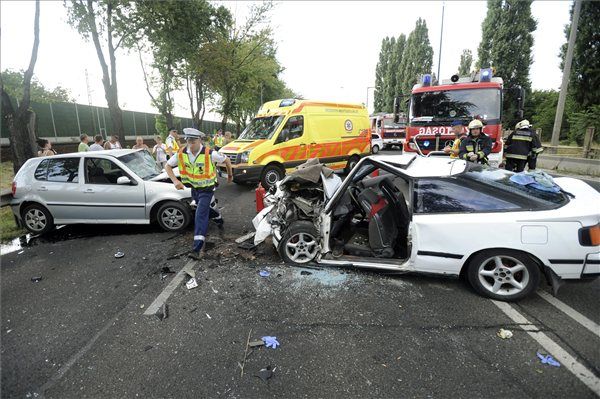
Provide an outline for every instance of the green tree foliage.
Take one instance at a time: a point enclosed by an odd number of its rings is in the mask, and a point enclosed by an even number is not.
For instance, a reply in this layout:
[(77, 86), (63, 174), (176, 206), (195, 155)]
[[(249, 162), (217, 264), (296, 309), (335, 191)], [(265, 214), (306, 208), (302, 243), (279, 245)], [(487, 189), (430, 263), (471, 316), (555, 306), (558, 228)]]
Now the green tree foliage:
[[(47, 88), (33, 76), (31, 81), (30, 96), (31, 101), (44, 103), (57, 102), (69, 102), (74, 101), (71, 97), (69, 90), (59, 86), (52, 89)], [(7, 69), (2, 72), (2, 80), (4, 85), (4, 89), (11, 98), (22, 98), (23, 94), (24, 70), (18, 71)]]
[(428, 31), (425, 20), (419, 18), (416, 23), (415, 28), (409, 35), (405, 45), (400, 64), (397, 72), (396, 89), (396, 93), (401, 94), (410, 93), (419, 76), (423, 74), (431, 72), (433, 57), (433, 50), (430, 44), (428, 35)]
[(493, 46), (497, 39), (497, 30), (499, 27), (499, 23), (502, 12), (502, 0), (487, 0), (487, 12), (486, 17), (482, 23), (482, 38), (478, 50), (478, 54), (477, 69), (490, 67), (493, 63), (492, 52)]
[[(574, 100), (584, 109), (590, 106), (600, 104), (600, 30), (597, 23), (600, 19), (600, 2), (596, 1), (582, 1), (578, 27), (573, 56), (569, 86), (569, 93), (573, 95)], [(562, 70), (567, 48), (566, 42), (561, 49), (561, 56), (563, 60), (561, 64)], [(570, 34), (570, 24), (565, 27), (565, 34), (567, 42)], [(571, 22), (573, 15), (573, 6), (571, 9)]]
[(234, 20), (228, 29), (216, 33), (214, 38), (205, 44), (198, 54), (199, 65), (203, 68), (208, 86), (212, 88), (218, 96), (218, 112), (223, 116), (222, 125), (224, 129), (228, 120), (232, 120), (239, 126), (244, 125), (248, 115), (257, 111), (256, 93), (260, 94), (262, 88), (264, 98), (264, 89), (271, 87), (276, 88), (282, 69), (276, 58), (276, 51), (271, 30), (267, 25), (269, 14), (273, 6), (270, 2), (251, 6), (249, 16), (245, 23), (238, 25)]
[(568, 118), (570, 126), (568, 138), (570, 142), (575, 143), (580, 146), (584, 144), (584, 137), (588, 127), (595, 127), (595, 141), (598, 141), (598, 131), (600, 128), (600, 104), (594, 104), (579, 112), (573, 112)]
[(390, 59), (388, 65), (386, 84), (386, 100), (384, 104), (384, 111), (388, 113), (393, 111), (394, 98), (401, 93), (399, 92), (398, 73), (403, 57), (406, 46), (406, 35), (400, 34), (393, 44), (393, 37), (390, 43)]
[(390, 46), (390, 37), (385, 37), (382, 41), (379, 56), (379, 60), (376, 67), (375, 80), (374, 105), (374, 111), (379, 112), (383, 111), (385, 99), (385, 89), (387, 82), (387, 66), (389, 62), (390, 54), (389, 50)]
[(460, 58), (460, 62), (458, 70), (459, 75), (462, 76), (467, 75), (471, 72), (471, 68), (473, 60), (472, 52), (468, 49), (464, 49), (462, 53)]
[[(492, 66), (496, 70), (495, 75), (503, 77), (505, 89), (520, 86), (529, 94), (531, 85), (529, 78), (529, 71), (532, 60), (533, 34), (537, 24), (531, 13), (531, 1), (507, 0), (498, 2), (490, 0), (488, 4), (488, 13), (482, 25), (482, 41), (479, 48), (479, 66), (486, 67)], [(512, 127), (517, 121), (516, 108), (517, 104), (515, 91), (508, 91), (504, 97), (503, 112), (503, 122), (506, 127)]]

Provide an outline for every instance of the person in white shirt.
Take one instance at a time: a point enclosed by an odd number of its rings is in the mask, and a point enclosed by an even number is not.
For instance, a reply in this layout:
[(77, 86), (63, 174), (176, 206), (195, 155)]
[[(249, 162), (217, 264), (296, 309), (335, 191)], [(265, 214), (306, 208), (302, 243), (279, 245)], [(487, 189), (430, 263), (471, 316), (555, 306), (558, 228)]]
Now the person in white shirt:
[(90, 147), (90, 151), (100, 151), (104, 150), (103, 143), (103, 137), (100, 135), (96, 135), (94, 138), (95, 142)]
[(159, 164), (161, 168), (164, 168), (166, 164), (167, 160), (167, 155), (166, 151), (167, 149), (166, 145), (162, 142), (162, 138), (160, 136), (156, 136), (155, 139), (156, 144), (153, 148), (152, 153), (156, 158), (157, 164)]
[(149, 149), (147, 145), (145, 143), (144, 145), (143, 139), (141, 136), (137, 136), (136, 139), (136, 144), (132, 146), (132, 149), (143, 149), (148, 151)]
[(122, 147), (118, 139), (119, 139), (117, 135), (112, 135), (110, 139), (104, 143), (104, 149), (108, 150), (115, 149), (122, 149)]
[[(193, 249), (188, 256), (199, 261), (199, 252), (203, 248), (208, 227), (208, 223), (211, 216), (211, 210), (217, 214), (212, 217), (221, 229), (223, 225), (223, 220), (220, 214), (210, 207), (213, 196), (217, 174), (215, 163), (225, 163), (228, 175), (228, 184), (233, 180), (232, 166), (228, 157), (203, 145), (207, 135), (194, 128), (184, 128), (184, 135), (187, 144), (186, 148), (181, 148), (175, 155), (168, 160), (165, 169), (170, 179), (178, 190), (183, 190), (186, 186), (191, 187), (192, 198), (197, 204), (195, 217)], [(180, 180), (175, 176), (173, 168), (179, 168)]]

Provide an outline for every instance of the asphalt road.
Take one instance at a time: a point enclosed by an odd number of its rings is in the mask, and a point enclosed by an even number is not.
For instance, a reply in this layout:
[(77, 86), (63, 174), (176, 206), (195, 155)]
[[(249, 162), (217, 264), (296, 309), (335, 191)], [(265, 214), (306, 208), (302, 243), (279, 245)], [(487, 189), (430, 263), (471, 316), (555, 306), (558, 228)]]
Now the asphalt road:
[[(442, 397), (563, 397), (592, 398), (600, 393), (589, 387), (600, 377), (599, 282), (568, 284), (560, 290), (557, 304), (544, 299), (550, 289), (543, 283), (537, 295), (503, 309), (490, 300), (476, 295), (463, 281), (410, 275), (397, 276), (333, 268), (297, 268), (283, 265), (268, 244), (253, 253), (237, 248), (232, 240), (250, 230), (254, 207), (253, 187), (230, 185), (221, 187), (218, 194), (227, 226), (222, 236), (211, 226), (209, 240), (216, 244), (204, 260), (194, 265), (200, 286), (190, 290), (179, 284), (168, 299), (168, 317), (163, 320), (143, 314), (176, 275), (160, 276), (163, 265), (179, 272), (189, 260), (173, 257), (190, 247), (192, 231), (179, 235), (164, 233), (155, 227), (67, 226), (1, 258), (1, 397), (95, 398), (136, 397)], [(582, 368), (573, 374), (571, 361), (556, 367), (542, 364), (535, 353), (541, 351), (540, 334), (557, 345), (555, 357), (566, 354)], [(244, 353), (249, 335), (251, 341), (264, 336), (276, 336), (281, 347), (251, 349), (244, 364)], [(257, 377), (260, 370), (269, 366), (274, 376), (266, 382)], [(501, 327), (513, 331), (514, 337), (504, 340), (495, 335)], [(526, 318), (530, 324), (514, 320), (514, 312)], [(270, 270), (269, 277), (259, 277), (259, 270)], [(118, 250), (126, 254), (119, 260), (113, 256)], [(30, 279), (41, 275), (39, 283)]]

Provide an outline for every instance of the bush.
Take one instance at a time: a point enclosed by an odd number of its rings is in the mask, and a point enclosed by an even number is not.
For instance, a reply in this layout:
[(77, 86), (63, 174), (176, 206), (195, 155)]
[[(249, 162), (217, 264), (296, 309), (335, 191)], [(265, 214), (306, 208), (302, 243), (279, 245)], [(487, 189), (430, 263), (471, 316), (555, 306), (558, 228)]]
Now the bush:
[(594, 137), (594, 141), (599, 142), (600, 131), (600, 105), (592, 105), (585, 110), (580, 112), (576, 112), (570, 115), (569, 120), (570, 127), (568, 136), (570, 140), (577, 143), (577, 145), (582, 146), (584, 142), (585, 133), (588, 127), (595, 127), (596, 131)]

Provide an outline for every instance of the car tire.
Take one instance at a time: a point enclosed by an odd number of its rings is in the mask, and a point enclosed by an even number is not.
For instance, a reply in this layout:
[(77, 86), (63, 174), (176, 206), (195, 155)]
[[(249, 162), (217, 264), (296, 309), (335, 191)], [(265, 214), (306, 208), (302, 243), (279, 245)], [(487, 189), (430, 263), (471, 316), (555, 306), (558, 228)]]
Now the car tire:
[(507, 249), (495, 249), (480, 252), (470, 260), (467, 274), (469, 282), (476, 292), (490, 298), (503, 301), (516, 301), (531, 295), (538, 287), (541, 274), (539, 268), (532, 258), (523, 252)]
[(267, 165), (264, 169), (261, 176), (261, 183), (264, 188), (268, 190), (275, 185), (278, 181), (282, 180), (285, 175), (285, 170), (277, 165), (271, 164), (273, 165)]
[(33, 204), (27, 206), (22, 212), (21, 214), (24, 227), (31, 233), (35, 235), (40, 235), (46, 233), (54, 228), (54, 222), (53, 217), (47, 208), (39, 204)]
[(345, 173), (348, 175), (360, 160), (360, 157), (356, 155), (352, 155), (348, 160), (345, 169)]
[(320, 247), (318, 237), (318, 233), (315, 227), (311, 222), (305, 221), (296, 221), (289, 226), (284, 233), (278, 247), (278, 252), (285, 263), (299, 265), (308, 263), (314, 260), (318, 254)]
[(372, 148), (372, 152), (373, 154), (377, 154), (379, 151), (379, 147), (378, 145), (374, 145)]
[(184, 230), (190, 223), (192, 217), (190, 209), (183, 204), (175, 201), (170, 201), (162, 204), (157, 210), (156, 217), (157, 222), (162, 229), (169, 232), (179, 232)]

